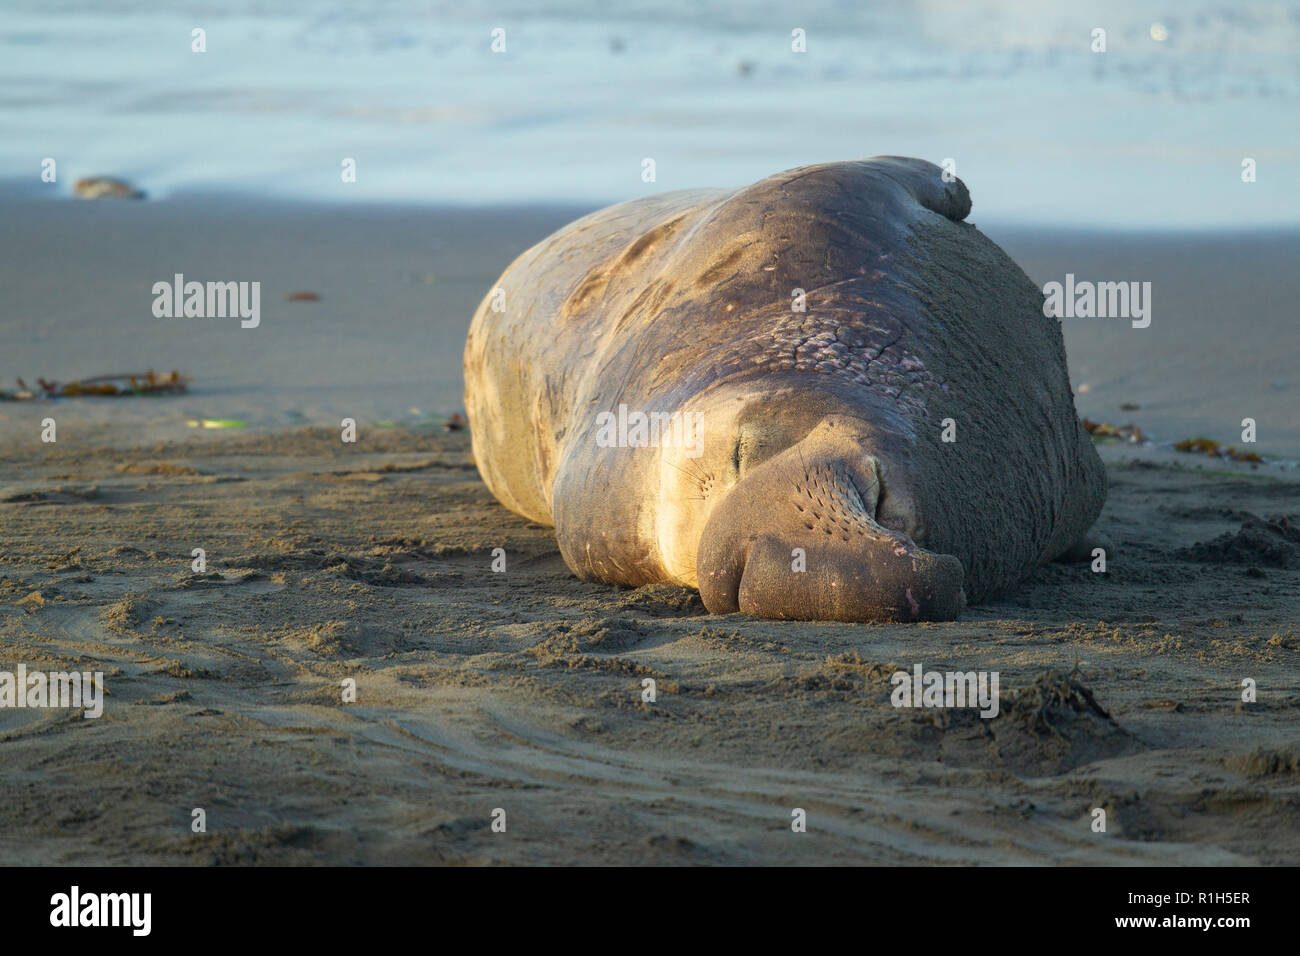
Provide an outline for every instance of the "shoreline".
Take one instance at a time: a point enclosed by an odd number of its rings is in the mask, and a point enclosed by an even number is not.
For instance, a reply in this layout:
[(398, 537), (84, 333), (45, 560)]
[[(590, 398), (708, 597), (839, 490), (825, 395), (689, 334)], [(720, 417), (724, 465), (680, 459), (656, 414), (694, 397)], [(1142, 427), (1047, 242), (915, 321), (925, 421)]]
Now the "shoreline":
[[(192, 379), (189, 393), (148, 404), (124, 399), (71, 399), (55, 408), (75, 430), (127, 425), (143, 437), (177, 438), (187, 420), (236, 419), (255, 427), (336, 426), (343, 419), (417, 425), (462, 411), (461, 359), (473, 310), (511, 260), (589, 207), (458, 207), (320, 203), (204, 196), (160, 201), (86, 200), (59, 202), (0, 200), (0, 390), (12, 390), (15, 378), (69, 380), (112, 373), (177, 370)], [(1239, 447), (1244, 418), (1257, 422), (1257, 443), (1245, 449), (1282, 461), (1300, 460), (1300, 421), (1293, 413), (1300, 382), (1293, 365), (1294, 303), (1300, 300), (1300, 233), (1206, 234), (1184, 237), (989, 226), (984, 229), (1040, 286), (1072, 274), (1085, 281), (1151, 281), (1152, 324), (1137, 330), (1126, 319), (1064, 319), (1062, 325), (1079, 416), (1117, 426), (1134, 423), (1160, 445), (1201, 437)], [(179, 273), (198, 281), (259, 283), (259, 326), (245, 330), (238, 319), (156, 318), (152, 288)], [(35, 404), (0, 402), (0, 441), (26, 441), (43, 416)], [(316, 301), (292, 301), (306, 292)]]
[[(347, 211), (358, 214), (507, 213), (568, 216), (561, 224), (612, 205), (679, 188), (646, 184), (646, 191), (635, 190), (597, 201), (576, 197), (536, 200), (498, 199), (494, 200), (340, 195), (312, 195), (246, 187), (211, 184), (190, 185), (163, 192), (150, 192), (145, 181), (124, 180), (144, 191), (141, 199), (83, 199), (73, 192), (70, 180), (46, 184), (30, 177), (0, 176), (0, 205), (99, 204), (143, 207), (178, 204), (199, 207), (218, 218), (229, 211), (237, 215), (250, 210)], [(1254, 225), (1161, 223), (1156, 221), (1110, 225), (1085, 221), (1073, 222), (981, 214), (989, 203), (980, 203), (976, 195), (968, 222), (988, 232), (1009, 232), (1036, 242), (1065, 239), (1083, 241), (1118, 239), (1136, 244), (1175, 240), (1190, 243), (1251, 239), (1286, 241), (1300, 238), (1300, 221), (1268, 221)], [(715, 182), (680, 188), (687, 189), (728, 188)]]

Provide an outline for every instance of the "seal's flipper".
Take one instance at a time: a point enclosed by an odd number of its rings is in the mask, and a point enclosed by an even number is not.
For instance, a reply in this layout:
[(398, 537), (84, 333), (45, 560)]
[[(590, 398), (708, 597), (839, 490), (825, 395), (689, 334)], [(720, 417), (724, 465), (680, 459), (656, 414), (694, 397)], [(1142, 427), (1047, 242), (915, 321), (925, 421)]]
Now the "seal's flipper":
[(876, 171), (889, 178), (909, 192), (922, 206), (955, 222), (964, 220), (969, 214), (972, 206), (969, 190), (961, 180), (955, 177), (950, 181), (944, 180), (944, 170), (930, 162), (914, 158), (891, 156), (879, 156), (868, 160)]

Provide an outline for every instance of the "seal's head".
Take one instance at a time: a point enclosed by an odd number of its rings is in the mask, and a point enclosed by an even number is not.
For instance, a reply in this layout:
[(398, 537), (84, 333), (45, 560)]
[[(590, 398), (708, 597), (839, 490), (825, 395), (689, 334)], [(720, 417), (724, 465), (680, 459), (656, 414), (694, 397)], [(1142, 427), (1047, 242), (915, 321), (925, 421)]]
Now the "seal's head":
[(905, 426), (885, 407), (865, 410), (861, 394), (848, 398), (831, 383), (811, 391), (805, 378), (793, 375), (787, 384), (771, 378), (709, 390), (691, 402), (686, 412), (699, 429), (693, 441), (663, 449), (657, 514), (659, 550), (670, 577), (699, 589), (706, 607), (713, 613), (741, 612), (757, 617), (814, 620), (873, 621), (952, 620), (964, 609), (963, 566), (957, 558), (923, 549), (925, 527), (910, 478)]

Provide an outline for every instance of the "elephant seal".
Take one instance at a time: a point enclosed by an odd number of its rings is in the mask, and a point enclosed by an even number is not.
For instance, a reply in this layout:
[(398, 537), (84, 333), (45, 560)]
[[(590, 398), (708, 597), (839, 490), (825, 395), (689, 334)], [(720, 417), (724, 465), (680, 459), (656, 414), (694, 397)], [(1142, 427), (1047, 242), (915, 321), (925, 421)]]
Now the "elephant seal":
[(928, 162), (895, 156), (796, 168), (740, 189), (671, 192), (623, 203), (581, 218), (523, 253), (505, 272), (473, 317), (465, 352), (466, 404), (477, 466), (490, 490), (508, 509), (554, 528), (565, 562), (581, 578), (633, 586), (666, 581), (698, 588), (709, 611), (778, 618), (860, 621), (948, 620), (1049, 560), (1079, 555), (1106, 496), (1105, 470), (1075, 412), (1059, 320), (1044, 317), (1042, 293), (1000, 248), (963, 220), (971, 209), (967, 187)]

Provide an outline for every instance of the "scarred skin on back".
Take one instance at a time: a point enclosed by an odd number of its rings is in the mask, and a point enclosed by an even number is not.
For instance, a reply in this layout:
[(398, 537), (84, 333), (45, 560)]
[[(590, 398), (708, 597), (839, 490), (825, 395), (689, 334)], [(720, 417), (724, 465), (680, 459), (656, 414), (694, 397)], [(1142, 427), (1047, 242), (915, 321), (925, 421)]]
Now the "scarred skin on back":
[[(614, 206), (579, 220), (526, 252), (509, 267), (475, 314), (465, 354), (466, 402), (479, 472), (503, 505), (536, 521), (554, 525), (564, 560), (581, 577), (634, 586), (663, 580), (699, 588), (709, 610), (801, 619), (876, 620), (948, 619), (1081, 544), (1105, 500), (1105, 472), (1075, 414), (1059, 323), (1043, 316), (1041, 292), (997, 246), (963, 220), (971, 206), (966, 187), (923, 160), (881, 157), (791, 170), (742, 189), (671, 193)], [(699, 422), (692, 447), (608, 447), (601, 439), (601, 415), (620, 408)]]

